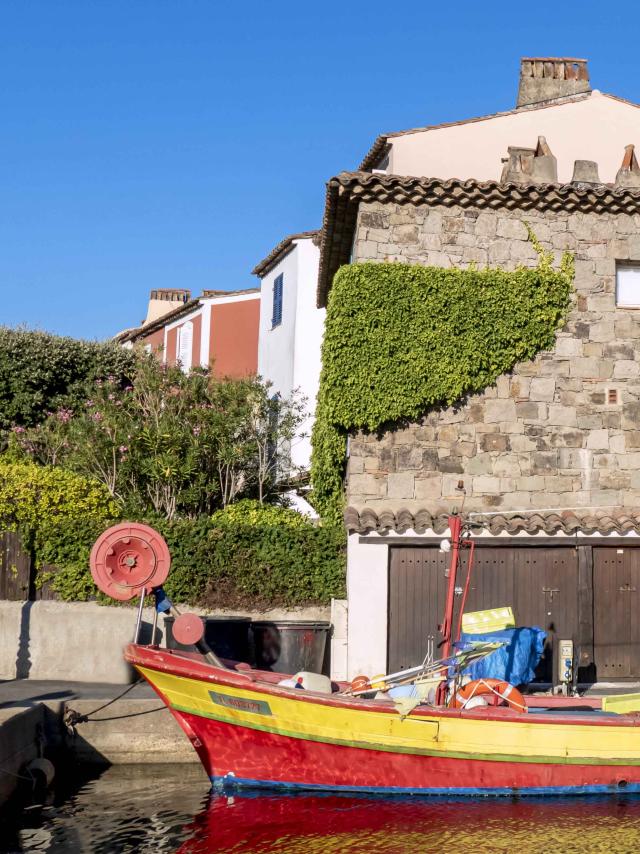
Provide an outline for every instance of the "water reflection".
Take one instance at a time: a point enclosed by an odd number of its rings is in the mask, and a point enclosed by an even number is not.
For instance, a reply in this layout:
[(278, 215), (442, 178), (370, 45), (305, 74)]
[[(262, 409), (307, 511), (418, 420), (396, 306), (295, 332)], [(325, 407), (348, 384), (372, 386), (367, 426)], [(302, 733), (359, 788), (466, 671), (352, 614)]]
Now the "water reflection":
[(212, 852), (306, 854), (333, 854), (337, 852), (441, 852), (531, 852), (637, 852), (640, 848), (640, 797), (565, 799), (513, 799), (461, 800), (404, 798), (390, 799), (327, 796), (239, 795), (209, 795), (207, 781), (196, 766), (163, 768), (150, 766), (143, 768), (114, 768), (41, 808), (26, 811), (12, 831), (7, 824), (0, 835), (0, 851), (23, 852), (122, 854), (126, 852), (200, 854)]

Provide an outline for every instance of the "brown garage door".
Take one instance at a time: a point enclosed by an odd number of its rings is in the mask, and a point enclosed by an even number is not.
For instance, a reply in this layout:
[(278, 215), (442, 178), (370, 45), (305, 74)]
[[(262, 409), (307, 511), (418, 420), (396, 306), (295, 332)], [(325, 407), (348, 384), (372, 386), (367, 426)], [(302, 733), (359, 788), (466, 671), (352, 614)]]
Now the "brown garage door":
[[(466, 611), (512, 605), (518, 625), (536, 625), (545, 629), (550, 637), (576, 638), (578, 633), (578, 565), (577, 550), (572, 547), (493, 547), (477, 546)], [(450, 557), (434, 547), (395, 547), (390, 550), (388, 664), (390, 671), (419, 664), (424, 658), (428, 636), (433, 635), (438, 643), (440, 639), (437, 628), (442, 618), (447, 580), (445, 576)], [(547, 654), (546, 665), (538, 675), (545, 680), (551, 679), (551, 659)], [(459, 576), (462, 587), (466, 571), (466, 564)]]
[(632, 548), (593, 547), (594, 620), (594, 650), (598, 679), (625, 678), (639, 678), (640, 672), (640, 551)]

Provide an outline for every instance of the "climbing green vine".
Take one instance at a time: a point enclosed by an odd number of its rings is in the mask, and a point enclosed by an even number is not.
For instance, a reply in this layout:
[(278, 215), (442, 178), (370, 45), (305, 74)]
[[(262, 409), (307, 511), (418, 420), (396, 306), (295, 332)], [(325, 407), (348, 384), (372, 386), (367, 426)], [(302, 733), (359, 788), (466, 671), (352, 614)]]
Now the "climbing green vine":
[(573, 257), (565, 253), (558, 268), (553, 266), (551, 254), (545, 252), (529, 228), (529, 237), (539, 255), (538, 266), (508, 272), (501, 269), (446, 269), (396, 263), (356, 263), (342, 267), (335, 276), (328, 305), (322, 355), (323, 364), (312, 440), (313, 446), (311, 474), (314, 504), (324, 516), (334, 516), (341, 507), (347, 436), (353, 430), (375, 431), (405, 420), (419, 419), (429, 407), (454, 403), (468, 393), (484, 390), (517, 364), (554, 345), (556, 330), (564, 324), (570, 300), (574, 271)]

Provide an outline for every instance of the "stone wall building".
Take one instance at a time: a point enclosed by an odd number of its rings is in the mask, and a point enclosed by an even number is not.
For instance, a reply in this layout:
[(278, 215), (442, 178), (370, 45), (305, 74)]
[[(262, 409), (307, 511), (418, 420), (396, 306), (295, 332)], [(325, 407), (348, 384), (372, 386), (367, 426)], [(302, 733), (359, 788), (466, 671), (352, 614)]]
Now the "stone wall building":
[[(403, 204), (361, 203), (354, 243), (354, 260), (391, 260), (445, 267), (465, 265), (470, 262), (509, 269), (520, 265), (535, 266), (538, 260), (523, 221), (528, 222), (544, 248), (559, 256), (566, 248), (576, 256), (575, 298), (567, 324), (558, 334), (555, 348), (515, 367), (512, 374), (500, 376), (496, 385), (446, 410), (429, 412), (421, 423), (379, 437), (361, 434), (352, 437), (347, 472), (348, 505), (376, 510), (419, 509), (425, 501), (443, 510), (460, 497), (457, 484), (464, 479), (467, 510), (640, 506), (640, 312), (616, 305), (616, 266), (640, 261), (640, 214), (590, 211), (593, 204), (586, 194), (584, 210), (565, 211), (446, 206), (439, 203)], [(481, 191), (475, 203), (483, 203)]]
[[(554, 678), (555, 640), (574, 640), (576, 675), (582, 680), (640, 679), (640, 469), (640, 195), (640, 174), (631, 143), (640, 142), (640, 111), (626, 104), (634, 136), (618, 140), (617, 171), (607, 162), (607, 184), (600, 180), (598, 163), (578, 159), (583, 153), (576, 138), (572, 164), (555, 159), (556, 147), (542, 128), (533, 138), (515, 137), (496, 160), (493, 180), (389, 174), (383, 148), (368, 157), (367, 170), (339, 175), (329, 182), (322, 238), (318, 300), (324, 306), (337, 267), (350, 261), (392, 261), (446, 267), (476, 264), (510, 270), (539, 262), (524, 222), (558, 263), (565, 249), (575, 256), (575, 292), (567, 323), (557, 335), (555, 346), (498, 378), (495, 385), (448, 408), (428, 410), (420, 421), (376, 435), (358, 433), (350, 437), (345, 483), (348, 532), (349, 675), (382, 672), (420, 663), (441, 616), (447, 559), (437, 548), (448, 532), (447, 514), (456, 509), (474, 522), (478, 558), (467, 609), (513, 605), (520, 625), (540, 625), (548, 632), (548, 659), (539, 674), (543, 682)], [(589, 95), (560, 93), (555, 103), (565, 106)], [(557, 173), (572, 177), (559, 183)], [(523, 104), (514, 114), (532, 108)]]

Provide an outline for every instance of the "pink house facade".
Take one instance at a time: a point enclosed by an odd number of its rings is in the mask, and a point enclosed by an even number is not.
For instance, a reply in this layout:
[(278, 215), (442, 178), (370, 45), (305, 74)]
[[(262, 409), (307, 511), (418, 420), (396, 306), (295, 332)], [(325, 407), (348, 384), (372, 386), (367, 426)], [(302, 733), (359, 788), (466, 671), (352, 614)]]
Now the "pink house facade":
[[(212, 367), (214, 376), (240, 378), (256, 374), (258, 369), (258, 339), (260, 308), (260, 293), (258, 288), (234, 292), (207, 290), (198, 298), (190, 299), (188, 291), (171, 292), (180, 296), (172, 301), (178, 305), (155, 319), (149, 320), (138, 328), (121, 333), (117, 339), (126, 347), (140, 347), (157, 354), (163, 363), (170, 365), (180, 364), (185, 372), (195, 367)], [(152, 291), (150, 303), (157, 302), (157, 295), (163, 292)]]

